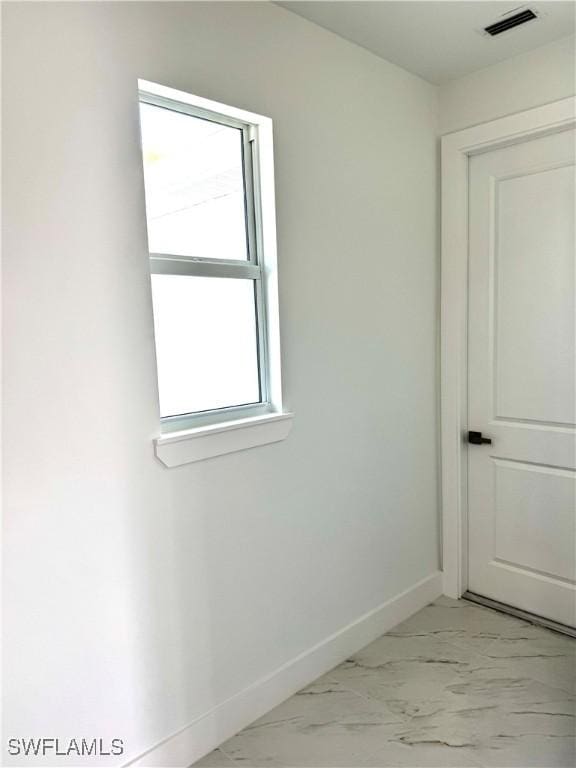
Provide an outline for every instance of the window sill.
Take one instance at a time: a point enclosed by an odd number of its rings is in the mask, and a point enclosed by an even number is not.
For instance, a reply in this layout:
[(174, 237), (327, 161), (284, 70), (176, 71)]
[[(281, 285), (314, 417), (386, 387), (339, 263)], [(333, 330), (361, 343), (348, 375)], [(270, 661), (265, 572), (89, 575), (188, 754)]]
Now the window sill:
[(293, 413), (275, 413), (235, 421), (200, 427), (165, 434), (155, 440), (155, 454), (166, 467), (174, 467), (258, 446), (280, 441), (286, 438), (292, 426)]

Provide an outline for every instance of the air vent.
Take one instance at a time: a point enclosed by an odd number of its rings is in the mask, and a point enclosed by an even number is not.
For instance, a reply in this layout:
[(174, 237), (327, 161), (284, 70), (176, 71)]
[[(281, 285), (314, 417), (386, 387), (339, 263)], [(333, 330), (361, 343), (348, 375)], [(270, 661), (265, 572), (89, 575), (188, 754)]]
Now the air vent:
[(484, 31), (491, 36), (495, 36), (513, 28), (538, 18), (536, 13), (530, 9), (525, 9), (499, 21), (489, 25), (484, 28)]

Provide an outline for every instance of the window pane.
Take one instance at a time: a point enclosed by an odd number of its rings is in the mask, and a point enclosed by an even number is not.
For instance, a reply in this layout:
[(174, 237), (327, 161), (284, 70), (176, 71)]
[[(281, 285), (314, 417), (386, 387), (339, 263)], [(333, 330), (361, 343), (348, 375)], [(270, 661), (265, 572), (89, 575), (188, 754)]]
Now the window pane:
[(171, 110), (142, 103), (140, 107), (149, 248), (149, 252), (222, 259), (247, 259), (247, 248), (241, 130)]
[(161, 417), (260, 402), (254, 281), (248, 279), (214, 278), (190, 276), (152, 275), (152, 286)]

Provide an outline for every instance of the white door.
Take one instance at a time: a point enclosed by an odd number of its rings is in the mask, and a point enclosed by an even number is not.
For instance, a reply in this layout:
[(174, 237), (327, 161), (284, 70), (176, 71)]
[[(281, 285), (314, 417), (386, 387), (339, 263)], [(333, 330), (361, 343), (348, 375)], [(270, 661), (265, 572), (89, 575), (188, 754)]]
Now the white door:
[(576, 458), (574, 190), (575, 132), (571, 129), (471, 157), (469, 185), (469, 427), (493, 442), (468, 445), (468, 590), (570, 626), (576, 625)]

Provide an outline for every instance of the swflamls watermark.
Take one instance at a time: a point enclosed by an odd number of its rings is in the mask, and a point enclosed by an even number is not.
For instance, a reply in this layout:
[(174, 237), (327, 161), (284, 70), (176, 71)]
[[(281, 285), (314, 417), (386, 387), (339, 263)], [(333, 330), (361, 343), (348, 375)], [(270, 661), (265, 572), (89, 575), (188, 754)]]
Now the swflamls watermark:
[(106, 739), (100, 738), (71, 738), (67, 739), (46, 737), (34, 738), (19, 738), (8, 738), (8, 753), (12, 756), (42, 756), (69, 757), (118, 756), (123, 754), (124, 750), (123, 740), (119, 738)]

